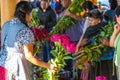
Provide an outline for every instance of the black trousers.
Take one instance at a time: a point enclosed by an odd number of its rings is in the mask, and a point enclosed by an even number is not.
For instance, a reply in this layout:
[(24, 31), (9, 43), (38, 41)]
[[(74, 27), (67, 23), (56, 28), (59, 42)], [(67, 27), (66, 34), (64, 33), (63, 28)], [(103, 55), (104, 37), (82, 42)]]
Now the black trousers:
[[(91, 66), (89, 74), (89, 80), (95, 80), (95, 77), (98, 76), (104, 76), (108, 78), (108, 80), (116, 80), (115, 78), (117, 77), (113, 76), (115, 77), (112, 76), (113, 66), (113, 61), (111, 60), (104, 60), (106, 61), (95, 62), (95, 66), (93, 66), (95, 67)], [(113, 79), (113, 78), (114, 78), (115, 79)]]

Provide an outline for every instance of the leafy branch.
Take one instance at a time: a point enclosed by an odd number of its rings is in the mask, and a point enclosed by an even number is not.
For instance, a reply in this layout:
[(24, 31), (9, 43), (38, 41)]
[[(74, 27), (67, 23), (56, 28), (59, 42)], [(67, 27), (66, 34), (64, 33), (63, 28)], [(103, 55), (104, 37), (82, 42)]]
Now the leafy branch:
[[(68, 16), (66, 16), (64, 15), (57, 23), (54, 27), (52, 31), (51, 30), (50, 35), (53, 34), (58, 33), (62, 34), (71, 24), (75, 23), (75, 20)], [(69, 6), (68, 9), (70, 12), (77, 16), (81, 16), (80, 15), (82, 11), (82, 7), (81, 4), (85, 1), (83, 0), (73, 0)]]
[(54, 58), (49, 61), (49, 63), (50, 63), (57, 66), (58, 68), (59, 69), (55, 72), (50, 70), (45, 69), (44, 72), (41, 73), (44, 73), (42, 77), (42, 78), (37, 79), (40, 80), (58, 80), (59, 78), (59, 73), (62, 67), (64, 67), (66, 65), (65, 60), (66, 59), (72, 59), (72, 57), (68, 56), (68, 54), (65, 49), (62, 45), (56, 42), (55, 43), (55, 49), (51, 51), (51, 55), (52, 54)]
[(30, 27), (36, 26), (37, 28), (40, 24), (40, 21), (37, 15), (37, 10), (35, 9), (33, 9), (32, 13), (32, 17), (30, 25)]
[(85, 67), (84, 63), (87, 61), (92, 62), (90, 63), (94, 65), (94, 61), (97, 60), (95, 61), (99, 61), (101, 54), (106, 51), (108, 47), (105, 46), (101, 43), (102, 39), (106, 38), (109, 39), (112, 34), (114, 29), (113, 28), (113, 27), (115, 23), (115, 22), (112, 21), (111, 23), (111, 21), (107, 23), (109, 24), (105, 26), (100, 30), (100, 34), (99, 34), (92, 39), (94, 39), (94, 43), (93, 41), (91, 44), (87, 45), (83, 48), (78, 51), (77, 53), (73, 54), (74, 58), (72, 59), (76, 61), (76, 62), (74, 66), (75, 68), (84, 69)]

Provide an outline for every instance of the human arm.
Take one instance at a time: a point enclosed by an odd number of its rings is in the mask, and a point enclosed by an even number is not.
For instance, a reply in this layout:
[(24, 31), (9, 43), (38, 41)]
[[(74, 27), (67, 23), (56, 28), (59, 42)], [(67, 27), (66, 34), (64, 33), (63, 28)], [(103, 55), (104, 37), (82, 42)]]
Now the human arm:
[(58, 68), (52, 65), (53, 64), (46, 63), (41, 60), (37, 59), (33, 54), (33, 44), (27, 44), (23, 46), (24, 48), (25, 58), (32, 63), (38, 66), (39, 66), (50, 69), (51, 70), (56, 70)]
[(16, 41), (22, 45), (23, 51), (23, 52), (25, 59), (36, 65), (50, 69), (53, 69), (55, 70), (57, 68), (55, 66), (57, 65), (53, 66), (53, 68), (52, 67), (52, 65), (44, 62), (36, 58), (33, 53), (33, 49), (34, 39), (34, 35), (30, 29), (25, 27), (26, 28), (24, 28), (18, 32), (18, 34), (16, 36)]
[(82, 36), (80, 38), (78, 43), (77, 44), (75, 53), (76, 51), (77, 53), (80, 48), (81, 47), (85, 46), (88, 42), (88, 39), (85, 38), (83, 39), (84, 34), (82, 34)]
[(110, 46), (110, 47), (114, 47), (114, 43), (118, 33), (120, 32), (120, 25), (118, 24), (117, 23), (114, 27), (114, 30), (112, 35), (110, 39), (110, 44), (109, 42)]
[(77, 20), (81, 21), (82, 20), (82, 16), (77, 16), (72, 13), (68, 10), (66, 10), (64, 15), (69, 16), (74, 19)]

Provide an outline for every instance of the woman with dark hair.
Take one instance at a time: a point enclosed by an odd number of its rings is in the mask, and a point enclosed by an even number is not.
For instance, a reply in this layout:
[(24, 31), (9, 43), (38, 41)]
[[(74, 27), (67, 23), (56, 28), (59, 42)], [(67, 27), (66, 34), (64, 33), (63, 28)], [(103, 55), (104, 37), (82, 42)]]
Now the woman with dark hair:
[[(0, 67), (3, 69), (7, 70), (7, 73), (4, 74), (7, 74), (3, 76), (2, 73), (3, 73), (1, 70), (0, 75), (0, 80), (33, 80), (32, 77), (32, 71), (30, 62), (38, 66), (44, 67), (52, 70), (56, 70), (56, 67), (54, 65), (46, 63), (36, 58), (33, 54), (33, 52), (34, 36), (31, 30), (29, 29), (28, 25), (31, 19), (32, 13), (31, 14), (32, 10), (31, 5), (26, 1), (20, 1), (16, 6), (15, 12), (14, 14), (15, 18), (5, 23), (2, 27), (2, 40), (1, 47), (2, 45), (0, 56)], [(4, 79), (5, 78), (7, 79)]]
[(88, 42), (89, 38), (90, 40), (91, 38), (99, 33), (99, 29), (104, 25), (107, 23), (103, 22), (103, 16), (101, 12), (99, 11), (101, 10), (95, 9), (94, 9), (90, 11), (88, 15), (89, 16), (88, 20), (89, 18), (88, 24), (89, 22), (89, 27), (87, 28), (85, 32), (82, 40), (80, 39), (77, 45), (76, 53), (78, 51), (80, 47), (85, 46)]

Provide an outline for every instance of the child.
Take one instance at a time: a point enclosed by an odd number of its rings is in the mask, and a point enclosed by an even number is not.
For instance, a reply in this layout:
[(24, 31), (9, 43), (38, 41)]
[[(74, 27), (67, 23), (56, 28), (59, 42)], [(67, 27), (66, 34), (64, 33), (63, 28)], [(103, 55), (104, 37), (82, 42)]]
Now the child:
[(117, 22), (114, 27), (114, 31), (110, 39), (110, 46), (115, 48), (114, 60), (116, 61), (114, 61), (117, 71), (116, 69), (117, 73), (117, 77), (118, 79), (116, 80), (120, 80), (120, 58), (119, 60), (120, 54), (120, 7), (119, 5), (116, 9), (115, 14), (116, 12), (116, 20)]

